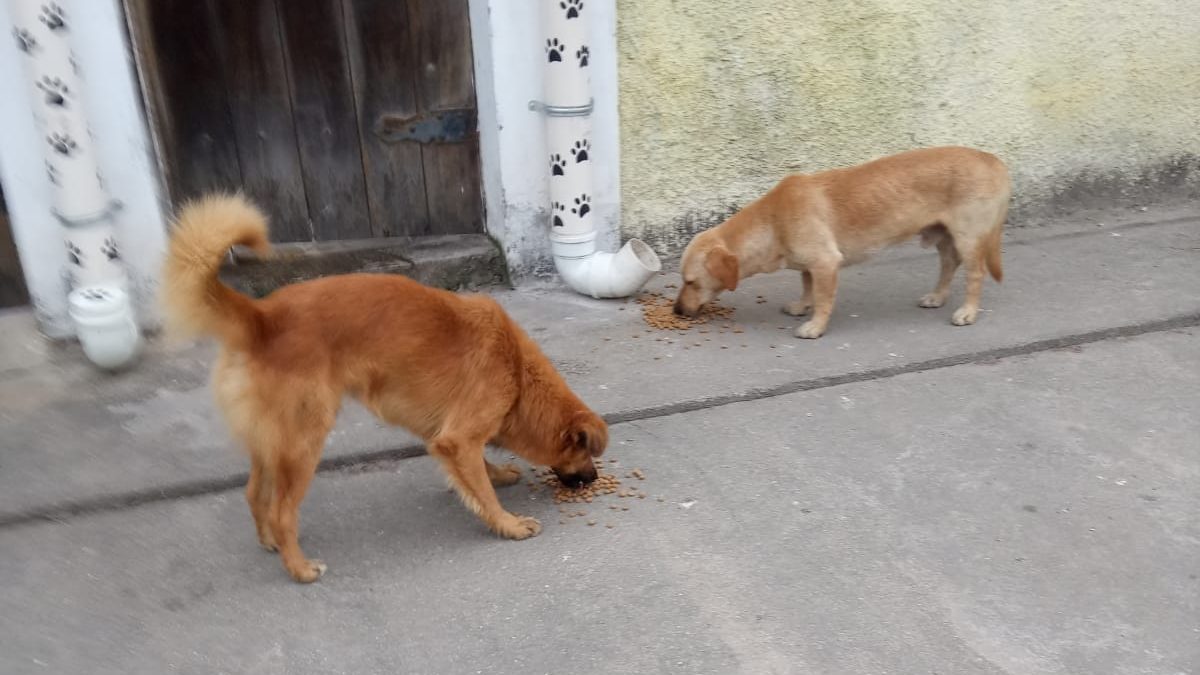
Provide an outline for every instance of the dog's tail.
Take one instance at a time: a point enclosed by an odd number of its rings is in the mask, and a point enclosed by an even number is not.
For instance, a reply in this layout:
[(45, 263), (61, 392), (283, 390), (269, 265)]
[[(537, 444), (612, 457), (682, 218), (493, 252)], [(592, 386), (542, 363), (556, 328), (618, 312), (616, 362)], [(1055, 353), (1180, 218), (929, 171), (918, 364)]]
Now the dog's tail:
[(247, 347), (262, 333), (262, 316), (256, 302), (224, 285), (217, 277), (222, 259), (233, 245), (244, 245), (261, 254), (269, 253), (266, 218), (260, 210), (240, 195), (213, 195), (186, 204), (178, 213), (165, 264), (162, 299), (169, 331), (180, 336), (214, 335), (229, 347)]
[(988, 234), (988, 238), (985, 244), (986, 247), (985, 258), (987, 269), (996, 282), (1002, 282), (1003, 278), (1002, 257), (1002, 250), (1001, 243), (1003, 231), (1003, 220), (1002, 222), (997, 226)]

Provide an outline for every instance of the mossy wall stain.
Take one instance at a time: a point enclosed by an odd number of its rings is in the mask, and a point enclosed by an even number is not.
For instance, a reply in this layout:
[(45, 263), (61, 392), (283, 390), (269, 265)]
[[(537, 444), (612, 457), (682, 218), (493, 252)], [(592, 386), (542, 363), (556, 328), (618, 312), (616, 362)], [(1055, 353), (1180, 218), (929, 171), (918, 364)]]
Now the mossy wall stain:
[[(1200, 149), (1200, 18), (1192, 3), (1157, 0), (1131, 0), (1126, 2), (935, 0), (843, 0), (703, 2), (676, 0), (618, 0), (622, 150), (623, 235), (644, 237), (668, 253), (677, 252), (696, 227), (714, 224), (727, 211), (756, 197), (788, 171), (813, 171), (857, 162), (912, 147), (954, 143), (979, 147), (1004, 157), (1013, 171), (1018, 214), (1052, 202), (1083, 175), (1142, 184), (1162, 166), (1194, 165)], [(1200, 189), (1200, 172), (1184, 178), (1190, 189)]]

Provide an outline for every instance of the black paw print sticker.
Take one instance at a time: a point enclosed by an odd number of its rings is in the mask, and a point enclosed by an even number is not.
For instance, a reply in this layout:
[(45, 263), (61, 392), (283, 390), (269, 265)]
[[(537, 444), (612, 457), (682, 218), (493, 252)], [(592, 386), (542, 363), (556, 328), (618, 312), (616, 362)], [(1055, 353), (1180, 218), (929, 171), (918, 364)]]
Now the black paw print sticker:
[(37, 41), (29, 31), (24, 29), (14, 28), (13, 35), (16, 41), (18, 49), (23, 52), (29, 54), (37, 45)]
[(562, 53), (566, 50), (565, 45), (561, 44), (558, 38), (554, 38), (546, 40), (546, 50), (548, 57), (548, 62), (562, 62)]
[(563, 227), (564, 224), (560, 214), (566, 211), (566, 207), (557, 201), (553, 201), (551, 206), (552, 218), (552, 227)]
[(579, 67), (587, 67), (589, 63), (589, 48), (585, 45), (576, 51), (576, 57), (578, 61)]
[(561, 176), (565, 175), (566, 160), (560, 154), (553, 154), (550, 159), (552, 176)]
[(41, 12), (39, 17), (40, 21), (48, 27), (52, 31), (60, 30), (65, 28), (65, 14), (62, 8), (55, 3), (48, 3), (41, 6)]
[(115, 261), (120, 259), (120, 256), (116, 241), (111, 237), (105, 239), (101, 251), (109, 261)]
[(571, 155), (575, 158), (576, 163), (581, 163), (589, 160), (590, 142), (586, 138), (579, 141), (576, 141), (570, 150)]
[(44, 76), (37, 83), (37, 87), (44, 92), (46, 103), (50, 105), (62, 107), (66, 105), (66, 101), (69, 94), (68, 86), (59, 78), (52, 78), (48, 76)]
[(66, 244), (68, 256), (71, 263), (79, 267), (83, 267), (82, 259), (84, 258), (82, 251), (73, 243), (67, 240)]
[(47, 140), (54, 149), (59, 153), (65, 156), (70, 156), (77, 146), (76, 142), (68, 135), (55, 133), (48, 136)]
[(562, 0), (559, 4), (562, 9), (566, 11), (566, 18), (571, 19), (578, 18), (584, 6), (583, 0)]
[(591, 211), (590, 203), (592, 201), (590, 196), (586, 194), (581, 194), (580, 196), (574, 199), (576, 206), (571, 208), (571, 212), (577, 214), (581, 219)]

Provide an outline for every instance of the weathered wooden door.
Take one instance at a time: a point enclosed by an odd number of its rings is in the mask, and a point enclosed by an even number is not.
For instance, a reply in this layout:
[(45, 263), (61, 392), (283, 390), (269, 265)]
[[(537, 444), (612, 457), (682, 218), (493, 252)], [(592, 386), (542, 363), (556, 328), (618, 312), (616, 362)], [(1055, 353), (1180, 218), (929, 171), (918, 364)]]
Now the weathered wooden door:
[(467, 0), (127, 0), (141, 69), (173, 200), (178, 201), (214, 190), (242, 189), (261, 203), (272, 217), (272, 237), (278, 241), (318, 241), (483, 232), (475, 100)]
[(2, 191), (0, 191), (0, 308), (18, 306), (27, 304), (29, 300), (27, 289), (12, 232)]

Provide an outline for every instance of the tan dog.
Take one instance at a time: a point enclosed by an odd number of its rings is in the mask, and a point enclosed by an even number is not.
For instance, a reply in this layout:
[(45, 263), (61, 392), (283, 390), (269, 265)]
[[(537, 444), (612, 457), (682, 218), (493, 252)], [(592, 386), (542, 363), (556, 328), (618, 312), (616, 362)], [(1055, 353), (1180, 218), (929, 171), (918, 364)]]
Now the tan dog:
[(170, 324), (177, 330), (217, 336), (223, 348), (214, 370), (215, 395), (235, 435), (247, 446), (252, 463), (246, 495), (262, 546), (280, 552), (284, 566), (296, 581), (312, 582), (326, 567), (305, 557), (298, 544), (298, 512), (345, 394), (353, 395), (385, 422), (404, 427), (427, 440), (428, 453), (438, 460), (461, 499), (490, 529), (507, 538), (524, 539), (540, 532), (538, 520), (506, 512), (492, 487), (518, 482), (521, 471), (513, 465), (495, 466), (484, 459), (485, 444), (500, 444), (536, 464), (549, 465), (564, 484), (575, 486), (597, 478), (593, 460), (606, 450), (607, 424), (575, 396), (536, 345), (492, 299), (432, 289), (398, 276), (360, 274), (331, 277), (288, 286), (262, 300), (253, 300), (223, 285), (217, 278), (221, 258), (234, 243), (265, 253), (268, 249), (264, 217), (254, 206), (237, 197), (210, 197), (182, 209), (166, 261), (164, 298)]
[(798, 338), (818, 338), (825, 332), (834, 304), (840, 267), (861, 261), (880, 248), (900, 243), (920, 234), (923, 246), (937, 245), (942, 267), (935, 290), (919, 299), (920, 307), (937, 308), (945, 303), (955, 271), (961, 263), (967, 270), (966, 301), (953, 313), (952, 324), (965, 326), (976, 321), (985, 266), (998, 283), (1002, 278), (1001, 238), (1010, 198), (1010, 178), (1004, 163), (991, 154), (959, 146), (915, 150), (875, 160), (855, 167), (787, 177), (766, 194), (723, 223), (696, 236), (684, 251), (681, 266), (683, 285), (674, 306), (676, 313), (691, 316), (723, 290), (735, 290), (740, 279), (786, 267), (803, 271), (803, 296), (783, 309), (787, 313), (799, 317), (812, 310), (812, 317), (794, 332)]

